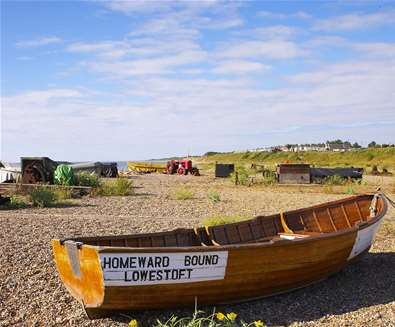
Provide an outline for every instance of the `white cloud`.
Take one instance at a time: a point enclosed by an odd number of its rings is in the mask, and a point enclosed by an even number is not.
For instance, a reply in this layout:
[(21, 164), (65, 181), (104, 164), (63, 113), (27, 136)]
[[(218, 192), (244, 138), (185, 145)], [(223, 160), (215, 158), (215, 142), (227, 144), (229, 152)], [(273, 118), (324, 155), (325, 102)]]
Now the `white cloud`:
[(123, 42), (109, 41), (104, 41), (100, 42), (88, 43), (83, 42), (79, 42), (70, 44), (66, 49), (67, 51), (72, 52), (78, 52), (82, 53), (86, 52), (86, 53), (111, 51), (119, 47), (123, 47), (124, 43)]
[(317, 20), (313, 27), (314, 30), (333, 31), (343, 31), (359, 29), (383, 25), (391, 24), (395, 24), (395, 11), (390, 11), (365, 14), (358, 13), (332, 17), (325, 19)]
[(243, 31), (241, 34), (247, 35), (255, 38), (274, 39), (286, 39), (294, 36), (299, 32), (299, 28), (293, 27), (286, 25), (272, 25), (274, 26), (260, 27), (254, 29)]
[(17, 95), (11, 96), (2, 97), (2, 102), (5, 107), (9, 106), (12, 107), (16, 106), (29, 108), (29, 106), (37, 106), (46, 105), (52, 100), (81, 97), (82, 95), (81, 90), (71, 89), (49, 89), (47, 90), (37, 90), (26, 92), (21, 93)]
[(144, 35), (154, 36), (160, 34), (171, 35), (172, 38), (195, 38), (200, 36), (200, 31), (195, 27), (191, 26), (191, 21), (186, 22), (184, 17), (180, 17), (176, 15), (167, 15), (169, 16), (149, 20), (138, 27), (132, 30), (128, 35), (134, 37)]
[[(292, 80), (293, 84), (286, 88), (264, 89), (248, 75), (242, 75), (232, 79), (222, 78), (213, 79), (205, 78), (183, 79), (179, 77), (160, 78), (156, 75), (128, 80), (121, 84), (122, 92), (111, 92), (103, 98), (78, 89), (55, 89), (27, 92), (3, 99), (4, 139), (5, 153), (17, 157), (25, 152), (34, 155), (42, 155), (42, 140), (46, 140), (46, 154), (57, 159), (84, 160), (141, 159), (172, 154), (201, 153), (211, 149), (228, 150), (256, 147), (263, 144), (288, 143), (291, 137), (295, 142), (317, 141), (327, 138), (328, 131), (337, 137), (365, 142), (376, 131), (375, 138), (381, 142), (390, 142), (395, 133), (391, 124), (395, 122), (393, 85), (395, 85), (395, 63), (392, 58), (378, 61), (369, 60), (346, 62), (337, 65), (323, 64), (310, 74), (296, 75)], [(126, 154), (118, 151), (120, 147), (134, 149)], [(86, 137), (86, 130), (88, 125), (90, 135), (103, 135), (103, 137)], [(188, 144), (180, 135), (188, 135)], [(288, 128), (279, 129), (279, 124)], [(21, 144), (11, 148), (10, 144)]]
[(51, 44), (55, 44), (63, 42), (62, 41), (62, 39), (58, 37), (54, 36), (50, 36), (52, 37), (44, 37), (36, 39), (31, 40), (27, 40), (21, 41), (16, 43), (15, 46), (19, 48), (30, 48), (44, 46)]
[(224, 47), (218, 51), (218, 56), (222, 57), (231, 58), (257, 58), (285, 59), (307, 55), (308, 51), (301, 48), (295, 43), (290, 41), (280, 40), (269, 40), (267, 41), (245, 41), (235, 42), (232, 44)]
[(212, 71), (213, 73), (220, 74), (241, 74), (261, 72), (263, 71), (270, 70), (271, 66), (267, 65), (257, 62), (238, 60), (234, 61), (226, 61), (216, 66)]
[(177, 1), (163, 1), (141, 0), (132, 1), (124, 0), (109, 0), (101, 2), (106, 8), (115, 11), (121, 12), (125, 14), (143, 14), (163, 12), (167, 12), (171, 11), (180, 10), (192, 12), (198, 12), (206, 10), (211, 10), (215, 7), (220, 6), (226, 7), (235, 6), (235, 4), (228, 4), (224, 1), (215, 0), (193, 1), (183, 1), (185, 0)]
[(113, 0), (108, 1), (103, 1), (102, 4), (108, 9), (128, 14), (149, 13), (161, 11), (165, 10), (165, 11), (169, 10), (173, 7), (173, 3), (169, 1), (145, 1), (141, 0), (133, 1), (129, 1), (121, 0), (123, 1)]
[(312, 17), (311, 15), (305, 12), (301, 11), (296, 12), (292, 13), (285, 13), (266, 11), (261, 11), (257, 13), (257, 16), (272, 19), (286, 19), (291, 18), (308, 19)]
[(345, 46), (349, 44), (349, 42), (345, 38), (333, 35), (330, 35), (326, 36), (320, 36), (314, 37), (306, 42), (306, 46), (312, 47), (323, 46)]
[(377, 42), (375, 43), (357, 43), (352, 45), (352, 47), (356, 50), (363, 52), (368, 55), (370, 56), (379, 57), (386, 57), (395, 58), (395, 43), (389, 43)]
[(198, 63), (204, 61), (207, 57), (207, 52), (195, 50), (197, 51), (190, 50), (192, 51), (184, 51), (174, 55), (143, 59), (116, 61), (91, 61), (86, 65), (95, 72), (103, 73), (110, 77), (126, 77), (140, 75), (157, 75), (174, 73), (174, 68), (190, 64)]

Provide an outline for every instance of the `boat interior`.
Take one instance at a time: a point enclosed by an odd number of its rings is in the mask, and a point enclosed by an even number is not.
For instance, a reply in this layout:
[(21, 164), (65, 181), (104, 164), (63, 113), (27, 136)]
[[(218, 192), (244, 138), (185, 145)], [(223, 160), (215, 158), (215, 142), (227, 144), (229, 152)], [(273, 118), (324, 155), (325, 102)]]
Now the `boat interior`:
[(279, 240), (291, 240), (312, 237), (327, 233), (339, 232), (349, 229), (358, 224), (367, 223), (379, 215), (384, 210), (384, 202), (383, 197), (373, 195), (360, 195), (311, 207), (286, 212), (267, 216), (258, 216), (250, 220), (235, 223), (213, 226), (200, 227), (191, 229), (177, 229), (172, 231), (144, 234), (88, 237), (71, 238), (60, 241), (71, 240), (80, 243), (97, 246), (128, 247), (136, 248), (165, 247), (172, 247), (215, 246), (251, 243), (273, 242)]

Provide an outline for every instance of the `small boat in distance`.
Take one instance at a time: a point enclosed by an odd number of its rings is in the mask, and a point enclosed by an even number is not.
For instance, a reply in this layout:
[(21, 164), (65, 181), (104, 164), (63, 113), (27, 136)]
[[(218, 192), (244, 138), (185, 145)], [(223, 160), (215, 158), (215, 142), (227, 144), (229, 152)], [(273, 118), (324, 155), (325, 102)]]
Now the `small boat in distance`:
[(229, 224), (191, 229), (178, 229), (166, 232), (115, 236), (81, 237), (62, 240), (52, 240), (53, 253), (59, 275), (69, 292), (82, 303), (88, 316), (92, 319), (107, 316), (120, 311), (126, 311), (167, 308), (194, 305), (196, 300), (201, 305), (230, 303), (260, 298), (296, 289), (321, 280), (337, 272), (350, 262), (369, 250), (376, 232), (387, 211), (387, 201), (382, 193), (355, 196), (310, 207), (268, 216), (258, 216), (250, 220)]

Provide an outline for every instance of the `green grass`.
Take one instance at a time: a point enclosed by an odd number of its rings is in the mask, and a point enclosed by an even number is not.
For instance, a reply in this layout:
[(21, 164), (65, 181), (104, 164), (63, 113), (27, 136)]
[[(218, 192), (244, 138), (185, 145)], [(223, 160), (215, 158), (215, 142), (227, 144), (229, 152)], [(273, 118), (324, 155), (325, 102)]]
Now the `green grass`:
[(249, 183), (249, 176), (254, 172), (251, 172), (251, 170), (246, 168), (242, 165), (237, 165), (235, 172), (232, 173), (230, 177), (231, 177), (232, 182), (236, 185), (248, 185)]
[(212, 202), (215, 203), (217, 203), (221, 201), (221, 198), (219, 193), (215, 191), (209, 191), (207, 194), (208, 199)]
[(29, 205), (24, 197), (17, 195), (14, 195), (10, 196), (10, 202), (2, 206), (2, 209), (18, 209), (27, 208)]
[(223, 162), (241, 164), (246, 164), (251, 162), (264, 164), (273, 168), (276, 164), (284, 162), (297, 163), (308, 163), (320, 167), (345, 167), (350, 166), (367, 168), (368, 173), (374, 165), (378, 166), (380, 169), (385, 168), (393, 172), (395, 171), (395, 148), (371, 148), (369, 149), (363, 149), (346, 152), (279, 152), (275, 153), (263, 152), (226, 153), (216, 154), (207, 157), (203, 157), (196, 159), (205, 163), (218, 161)]
[(56, 202), (57, 198), (55, 192), (47, 188), (43, 187), (39, 187), (32, 189), (32, 190), (29, 195), (33, 206), (41, 208), (52, 206)]
[[(206, 315), (205, 312), (195, 310), (191, 317), (180, 317), (173, 315), (167, 320), (162, 322), (159, 318), (153, 325), (155, 327), (223, 327), (264, 327), (267, 325), (260, 320), (254, 321), (249, 323), (240, 318), (237, 313), (231, 312), (214, 312), (210, 315)], [(130, 320), (128, 325), (131, 327), (135, 327), (139, 326), (139, 321), (130, 318), (132, 317), (125, 315), (123, 315), (132, 320)]]
[(90, 172), (82, 172), (77, 175), (76, 174), (76, 179), (77, 185), (82, 186), (86, 186), (96, 188), (100, 187), (102, 183), (101, 182), (100, 178), (97, 175), (89, 173)]
[(194, 195), (192, 190), (188, 188), (184, 187), (180, 187), (174, 191), (174, 198), (177, 200), (186, 200), (193, 199)]
[(277, 179), (275, 174), (273, 173), (269, 174), (265, 174), (262, 179), (262, 184), (266, 186), (271, 186), (277, 184)]
[(109, 180), (105, 180), (98, 189), (97, 193), (98, 195), (107, 196), (127, 196), (132, 195), (134, 194), (133, 183), (131, 180), (124, 178), (117, 178), (115, 179)]
[(244, 215), (212, 215), (214, 216), (209, 216), (203, 219), (202, 224), (204, 226), (213, 226), (225, 224), (233, 223), (249, 219), (251, 217), (248, 217)]
[(52, 191), (56, 194), (55, 195), (57, 200), (64, 200), (71, 199), (72, 197), (72, 193), (71, 189), (65, 187), (59, 186)]
[(348, 183), (348, 180), (337, 175), (333, 175), (335, 176), (330, 176), (326, 178), (325, 177), (324, 184), (327, 185), (344, 185)]

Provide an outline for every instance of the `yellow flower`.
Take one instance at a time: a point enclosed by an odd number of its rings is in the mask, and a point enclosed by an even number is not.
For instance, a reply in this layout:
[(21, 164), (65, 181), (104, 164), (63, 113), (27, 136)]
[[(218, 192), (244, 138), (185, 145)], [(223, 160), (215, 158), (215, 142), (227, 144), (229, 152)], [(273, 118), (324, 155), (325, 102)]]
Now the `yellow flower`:
[(219, 312), (215, 314), (217, 319), (222, 321), (223, 319), (224, 321), (225, 315), (223, 313)]
[(130, 321), (128, 325), (130, 327), (137, 327), (138, 325), (138, 324), (137, 320), (134, 319), (130, 320)]
[(254, 321), (254, 325), (257, 327), (264, 327), (264, 323), (260, 320), (256, 321)]
[(237, 314), (233, 312), (227, 314), (227, 318), (232, 321), (236, 319), (237, 318)]

